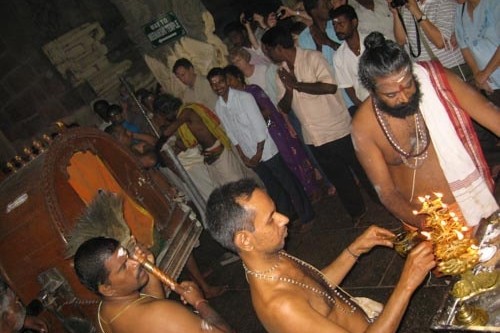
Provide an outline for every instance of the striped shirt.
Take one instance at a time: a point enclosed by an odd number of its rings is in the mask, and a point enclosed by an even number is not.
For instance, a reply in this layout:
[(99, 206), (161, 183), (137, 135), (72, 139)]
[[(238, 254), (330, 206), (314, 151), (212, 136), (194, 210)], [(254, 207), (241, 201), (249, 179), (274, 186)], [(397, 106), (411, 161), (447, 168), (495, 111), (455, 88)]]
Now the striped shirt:
[[(432, 58), (427, 51), (423, 39), (424, 39), (434, 55), (438, 58), (442, 65), (447, 68), (451, 68), (465, 63), (460, 50), (457, 46), (456, 50), (451, 50), (447, 47), (439, 49), (428, 39), (423, 30), (415, 20), (419, 18), (414, 18), (407, 8), (403, 5), (401, 12), (408, 36), (406, 46), (407, 50), (414, 61), (426, 61)], [(457, 3), (452, 0), (428, 0), (424, 2), (418, 1), (417, 3), (422, 13), (426, 15), (428, 20), (439, 29), (444, 39), (445, 45), (450, 45), (450, 40), (455, 28), (455, 16)], [(418, 27), (420, 39), (420, 56), (418, 54), (417, 31)], [(408, 44), (410, 44), (412, 52), (410, 52)], [(413, 55), (419, 56), (415, 57)]]

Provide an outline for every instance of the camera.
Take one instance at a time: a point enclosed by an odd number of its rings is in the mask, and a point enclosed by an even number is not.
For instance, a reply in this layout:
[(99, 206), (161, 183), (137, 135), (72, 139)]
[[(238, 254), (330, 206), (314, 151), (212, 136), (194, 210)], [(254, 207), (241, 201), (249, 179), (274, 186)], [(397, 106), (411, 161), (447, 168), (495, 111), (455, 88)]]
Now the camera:
[(390, 4), (392, 6), (390, 7), (397, 8), (403, 6), (407, 3), (407, 0), (392, 0)]
[(248, 22), (252, 22), (253, 20), (253, 13), (249, 12), (244, 12), (244, 16), (242, 20), (240, 21), (244, 24), (246, 24)]
[(277, 19), (281, 19), (286, 13), (285, 9), (281, 9), (281, 10), (276, 12), (276, 15)]

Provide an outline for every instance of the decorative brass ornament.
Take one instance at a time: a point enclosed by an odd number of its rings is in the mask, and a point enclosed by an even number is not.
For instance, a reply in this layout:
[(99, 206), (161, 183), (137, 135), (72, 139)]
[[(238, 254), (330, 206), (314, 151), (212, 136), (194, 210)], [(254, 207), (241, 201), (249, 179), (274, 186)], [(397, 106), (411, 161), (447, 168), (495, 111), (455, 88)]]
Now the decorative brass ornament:
[(481, 293), (494, 289), (497, 285), (499, 272), (496, 269), (495, 271), (489, 272), (485, 271), (474, 274), (470, 271), (463, 274), (460, 280), (455, 283), (450, 293), (456, 298), (464, 301)]
[(446, 275), (459, 275), (471, 269), (478, 263), (479, 257), (479, 251), (476, 240), (470, 237), (468, 233), (469, 229), (455, 214), (448, 209), (447, 205), (442, 202), (442, 195), (436, 192), (434, 200), (428, 195), (418, 198), (422, 203), (422, 207), (420, 211), (414, 211), (413, 214), (423, 214), (427, 215), (424, 227), (425, 231), (419, 232), (434, 244), (434, 254), (438, 262), (437, 267), (440, 272)]
[(455, 316), (455, 324), (463, 326), (485, 326), (488, 322), (489, 317), (487, 312), (483, 309), (471, 306), (467, 304), (463, 303), (458, 310)]

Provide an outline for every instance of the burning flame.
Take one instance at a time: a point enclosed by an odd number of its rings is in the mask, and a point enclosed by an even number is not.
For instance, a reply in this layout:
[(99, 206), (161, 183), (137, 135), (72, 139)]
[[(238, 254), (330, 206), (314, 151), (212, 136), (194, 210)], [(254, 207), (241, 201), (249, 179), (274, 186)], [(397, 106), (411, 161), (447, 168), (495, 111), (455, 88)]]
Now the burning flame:
[(431, 240), (432, 236), (431, 238), (431, 233), (426, 231), (421, 231), (420, 234), (425, 237), (426, 240)]
[(445, 274), (456, 275), (463, 273), (474, 266), (479, 261), (478, 247), (475, 245), (476, 241), (466, 232), (470, 230), (457, 215), (449, 210), (448, 206), (442, 202), (442, 193), (434, 193), (435, 197), (432, 198), (428, 195), (417, 198), (422, 204), (422, 208), (418, 211), (413, 211), (414, 215), (425, 214), (426, 218), (424, 227), (428, 231), (421, 231), (422, 238), (432, 241), (434, 246), (434, 253), (437, 260), (439, 270)]
[(455, 230), (452, 231), (458, 236), (456, 237), (460, 240), (463, 240), (464, 238), (463, 232), (462, 234), (460, 231), (459, 231), (455, 229)]

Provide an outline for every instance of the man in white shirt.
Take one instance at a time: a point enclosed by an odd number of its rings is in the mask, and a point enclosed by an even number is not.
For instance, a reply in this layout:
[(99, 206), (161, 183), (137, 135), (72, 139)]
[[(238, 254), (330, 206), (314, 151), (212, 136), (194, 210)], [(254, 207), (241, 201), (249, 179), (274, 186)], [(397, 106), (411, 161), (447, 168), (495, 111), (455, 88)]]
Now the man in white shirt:
[(358, 17), (359, 21), (358, 29), (361, 34), (366, 35), (374, 31), (380, 32), (387, 38), (394, 40), (394, 32), (392, 15), (386, 0), (354, 0), (349, 2), (349, 5), (354, 8)]
[(245, 92), (232, 89), (228, 86), (223, 68), (212, 68), (208, 74), (207, 78), (214, 92), (219, 96), (215, 110), (226, 130), (227, 135), (235, 147), (244, 163), (255, 171), (263, 181), (271, 197), (275, 199), (279, 208), (291, 212), (295, 209), (301, 222), (299, 232), (308, 232), (312, 226), (312, 221), (315, 215), (307, 195), (299, 182), (287, 167), (282, 159), (274, 142), (270, 136), (265, 122), (253, 96)]
[(266, 32), (262, 39), (263, 46), (270, 58), (276, 63), (280, 64), (276, 78), (278, 94), (278, 104), (283, 112), (294, 111), (301, 124), (305, 142), (311, 149), (315, 157), (331, 182), (336, 187), (340, 200), (356, 225), (366, 213), (366, 208), (360, 191), (354, 179), (353, 170), (372, 198), (377, 197), (370, 183), (355, 156), (350, 135), (351, 127), (351, 118), (344, 104), (331, 70), (324, 56), (319, 52), (295, 47), (290, 33), (280, 27), (273, 27)]
[(341, 45), (333, 57), (334, 69), (339, 88), (344, 88), (352, 101), (357, 108), (370, 94), (361, 84), (358, 77), (358, 65), (359, 59), (364, 49), (363, 41), (365, 36), (358, 33), (358, 18), (354, 8), (348, 5), (342, 5), (331, 12), (333, 24), (337, 37), (343, 41)]

